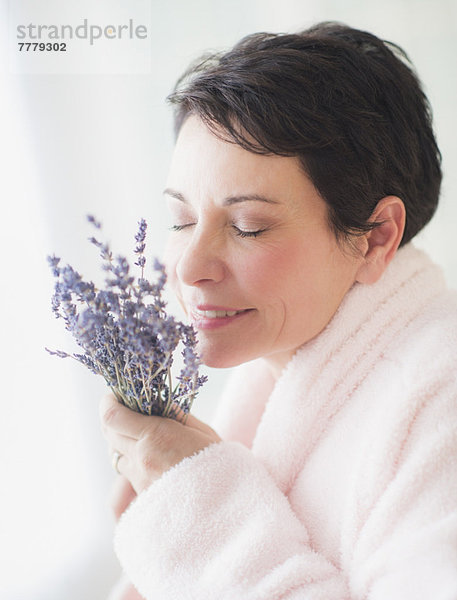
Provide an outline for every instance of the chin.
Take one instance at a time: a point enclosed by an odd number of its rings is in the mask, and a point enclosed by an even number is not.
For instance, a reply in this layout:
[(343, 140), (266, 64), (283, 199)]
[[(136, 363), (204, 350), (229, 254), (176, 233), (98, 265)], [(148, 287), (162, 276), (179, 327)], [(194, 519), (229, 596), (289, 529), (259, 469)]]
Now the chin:
[(197, 349), (201, 362), (206, 366), (212, 368), (232, 368), (258, 357), (249, 355), (246, 351), (237, 350), (226, 348), (219, 348), (209, 347), (206, 345), (199, 345)]
[(206, 366), (212, 368), (217, 368), (222, 369), (235, 367), (247, 361), (248, 360), (237, 360), (229, 356), (223, 356), (212, 357), (214, 356), (209, 357), (201, 356), (201, 362)]

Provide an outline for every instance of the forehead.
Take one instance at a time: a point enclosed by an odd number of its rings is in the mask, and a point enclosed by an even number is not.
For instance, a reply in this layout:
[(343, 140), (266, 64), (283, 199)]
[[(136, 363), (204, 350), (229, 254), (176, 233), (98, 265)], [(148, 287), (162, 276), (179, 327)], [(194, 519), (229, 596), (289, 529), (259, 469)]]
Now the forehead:
[(190, 116), (182, 126), (175, 147), (166, 186), (176, 189), (200, 191), (207, 189), (217, 189), (225, 195), (236, 193), (260, 193), (271, 196), (275, 194), (288, 196), (316, 190), (302, 169), (297, 158), (274, 155), (260, 155), (249, 151), (236, 144), (219, 138), (196, 116)]

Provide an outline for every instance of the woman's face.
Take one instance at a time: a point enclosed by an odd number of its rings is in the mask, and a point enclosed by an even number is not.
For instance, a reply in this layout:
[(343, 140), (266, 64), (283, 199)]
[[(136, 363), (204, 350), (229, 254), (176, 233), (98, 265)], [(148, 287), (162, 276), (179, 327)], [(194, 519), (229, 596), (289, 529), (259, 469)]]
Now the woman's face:
[(214, 136), (197, 116), (191, 116), (182, 127), (175, 149), (165, 192), (173, 222), (165, 257), (170, 282), (187, 316), (198, 332), (199, 352), (204, 363), (212, 367), (230, 367), (263, 356), (277, 375), (297, 348), (319, 334), (333, 316), (344, 296), (354, 282), (362, 259), (342, 249), (328, 226), (326, 205), (306, 175), (301, 171), (297, 158), (257, 155)]

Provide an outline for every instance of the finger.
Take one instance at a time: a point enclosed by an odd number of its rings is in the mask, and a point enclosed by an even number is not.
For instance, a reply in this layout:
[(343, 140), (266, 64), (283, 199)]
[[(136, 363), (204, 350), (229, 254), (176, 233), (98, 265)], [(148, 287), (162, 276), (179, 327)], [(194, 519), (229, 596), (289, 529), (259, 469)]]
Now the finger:
[(124, 476), (119, 476), (115, 481), (111, 497), (111, 504), (116, 520), (118, 520), (125, 510), (130, 504), (136, 496), (136, 494), (131, 484)]
[(123, 476), (128, 479), (129, 478), (131, 461), (129, 456), (122, 454), (122, 452), (115, 451), (112, 457), (112, 464), (113, 468), (118, 474)]
[(109, 429), (113, 429), (122, 435), (136, 439), (140, 439), (146, 429), (152, 430), (159, 425), (160, 420), (164, 419), (163, 417), (144, 415), (136, 412), (124, 406), (117, 401), (114, 396), (108, 395), (103, 398), (100, 404), (100, 414), (103, 427)]
[(185, 425), (194, 429), (196, 429), (204, 433), (209, 433), (213, 429), (205, 423), (201, 421), (193, 415), (189, 413), (188, 413), (185, 418)]
[(110, 456), (116, 451), (124, 455), (131, 454), (134, 452), (137, 440), (124, 435), (117, 433), (114, 429), (106, 428), (103, 433), (109, 445), (110, 451), (109, 449)]
[(195, 429), (208, 436), (215, 441), (222, 441), (220, 437), (216, 431), (211, 427), (205, 423), (201, 421), (194, 416), (189, 413), (187, 419), (185, 423), (186, 426)]

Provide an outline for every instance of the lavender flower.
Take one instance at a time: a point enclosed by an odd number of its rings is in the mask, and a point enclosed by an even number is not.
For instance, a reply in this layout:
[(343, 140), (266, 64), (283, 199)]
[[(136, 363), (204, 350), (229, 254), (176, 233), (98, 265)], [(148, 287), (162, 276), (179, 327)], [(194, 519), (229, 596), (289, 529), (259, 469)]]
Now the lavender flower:
[[(54, 256), (48, 257), (48, 261), (56, 280), (52, 303), (52, 309), (57, 318), (62, 318), (67, 330), (71, 332), (84, 353), (69, 354), (60, 350), (54, 351), (45, 348), (51, 354), (63, 358), (71, 357), (83, 364), (93, 372), (102, 375), (119, 401), (135, 411), (150, 415), (158, 415), (185, 420), (197, 392), (207, 378), (198, 375), (199, 361), (196, 351), (196, 338), (194, 329), (166, 314), (162, 294), (166, 281), (165, 267), (155, 258), (153, 266), (158, 275), (156, 283), (149, 282), (144, 276), (146, 260), (145, 253), (147, 222), (142, 218), (135, 238), (136, 244), (134, 251), (137, 257), (135, 264), (142, 271), (137, 279), (132, 275), (128, 261), (122, 256), (113, 257), (110, 246), (92, 237), (88, 240), (99, 249), (106, 275), (106, 289), (97, 289), (92, 281), (86, 282), (70, 265), (60, 266), (60, 259)], [(183, 366), (173, 385), (172, 368), (175, 351), (181, 342), (182, 346)], [(88, 216), (89, 222), (97, 229), (101, 229), (101, 224), (92, 216)]]

